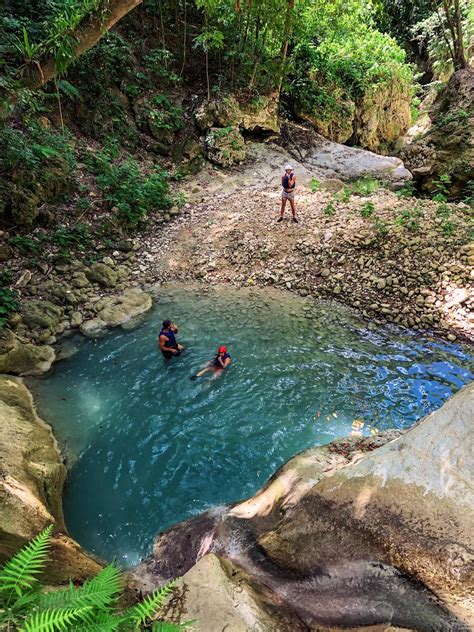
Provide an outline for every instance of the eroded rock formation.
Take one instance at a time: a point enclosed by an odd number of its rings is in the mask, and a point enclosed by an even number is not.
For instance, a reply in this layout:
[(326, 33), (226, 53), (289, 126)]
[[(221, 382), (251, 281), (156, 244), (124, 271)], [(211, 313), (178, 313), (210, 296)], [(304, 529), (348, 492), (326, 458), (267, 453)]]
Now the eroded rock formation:
[[(218, 630), (231, 620), (232, 630), (258, 629), (331, 630), (373, 625), (380, 631), (390, 625), (429, 632), (440, 631), (458, 632), (472, 629), (474, 614), (472, 600), (473, 559), (472, 478), (472, 423), (474, 419), (474, 385), (470, 385), (401, 436), (388, 435), (370, 439), (346, 439), (299, 454), (282, 468), (256, 496), (233, 507), (207, 513), (178, 525), (157, 537), (153, 556), (137, 568), (136, 579), (147, 588), (184, 573), (178, 593), (169, 603), (168, 611), (179, 620), (198, 616), (197, 630), (208, 630), (208, 621)], [(289, 615), (292, 627), (284, 626)]]
[(0, 376), (0, 419), (3, 439), (0, 446), (0, 564), (7, 559), (29, 540), (50, 524), (54, 524), (54, 536), (52, 541), (51, 558), (45, 575), (49, 582), (60, 582), (70, 579), (81, 580), (96, 574), (101, 567), (98, 562), (86, 554), (74, 540), (67, 535), (62, 508), (62, 492), (67, 470), (62, 462), (58, 447), (50, 427), (37, 416), (33, 406), (32, 398), (27, 388), (16, 378)]

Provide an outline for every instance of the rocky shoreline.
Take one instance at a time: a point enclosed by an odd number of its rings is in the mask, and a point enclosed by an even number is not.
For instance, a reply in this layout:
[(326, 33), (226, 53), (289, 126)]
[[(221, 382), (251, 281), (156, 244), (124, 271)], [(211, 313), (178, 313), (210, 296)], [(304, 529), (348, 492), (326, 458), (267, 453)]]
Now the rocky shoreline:
[[(168, 223), (150, 221), (145, 233), (132, 239), (122, 239), (110, 253), (91, 264), (77, 258), (32, 272), (24, 268), (21, 257), (10, 258), (21, 303), (21, 312), (14, 315), (0, 336), (0, 372), (18, 374), (38, 374), (48, 371), (57, 357), (57, 342), (78, 330), (87, 336), (97, 336), (108, 326), (124, 325), (152, 307), (148, 290), (161, 283), (198, 281), (207, 284), (274, 286), (304, 296), (336, 300), (351, 306), (376, 325), (389, 323), (472, 343), (474, 329), (472, 281), (474, 277), (474, 242), (469, 242), (470, 209), (465, 203), (449, 204), (450, 221), (439, 215), (439, 204), (430, 200), (406, 199), (370, 180), (352, 184), (342, 181), (308, 161), (295, 165), (299, 178), (298, 197), (299, 225), (288, 220), (276, 225), (279, 205), (279, 173), (289, 154), (277, 145), (253, 144), (251, 161), (230, 171), (217, 171), (210, 166), (201, 173), (198, 187), (195, 179), (182, 186), (188, 200), (181, 213), (168, 216)], [(356, 154), (346, 156), (346, 170), (349, 174), (351, 162), (361, 162)]]

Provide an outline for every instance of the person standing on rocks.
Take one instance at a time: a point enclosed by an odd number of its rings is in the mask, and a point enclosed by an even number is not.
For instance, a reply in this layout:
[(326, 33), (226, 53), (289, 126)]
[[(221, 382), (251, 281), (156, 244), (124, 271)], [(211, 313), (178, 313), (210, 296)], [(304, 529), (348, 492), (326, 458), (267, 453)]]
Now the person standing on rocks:
[(179, 356), (184, 349), (184, 345), (178, 344), (175, 336), (178, 332), (178, 327), (169, 320), (163, 320), (162, 327), (159, 337), (159, 348), (164, 357), (168, 359)]
[(299, 223), (296, 215), (295, 198), (296, 176), (291, 165), (285, 165), (285, 172), (281, 180), (282, 187), (280, 216), (277, 222), (283, 221), (284, 214), (287, 200), (289, 201), (292, 213), (292, 219), (294, 223)]

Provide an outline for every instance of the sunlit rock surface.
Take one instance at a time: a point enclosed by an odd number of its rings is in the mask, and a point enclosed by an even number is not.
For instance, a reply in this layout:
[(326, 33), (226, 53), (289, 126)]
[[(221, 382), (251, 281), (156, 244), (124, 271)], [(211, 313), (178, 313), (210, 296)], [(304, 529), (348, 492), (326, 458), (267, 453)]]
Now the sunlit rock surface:
[[(390, 434), (372, 439), (347, 438), (303, 453), (288, 462), (255, 497), (234, 506), (217, 509), (175, 526), (156, 539), (153, 556), (140, 565), (135, 574), (138, 584), (149, 589), (174, 576), (184, 575), (173, 607), (177, 618), (191, 614), (200, 618), (198, 630), (206, 630), (206, 621), (217, 621), (215, 629), (225, 626), (226, 607), (219, 600), (209, 601), (194, 580), (203, 567), (218, 569), (216, 559), (204, 561), (211, 553), (232, 564), (236, 573), (242, 572), (243, 591), (252, 595), (252, 613), (258, 603), (264, 611), (270, 595), (275, 609), (293, 613), (295, 625), (304, 624), (310, 630), (358, 629), (367, 625), (381, 630), (393, 626), (416, 630), (461, 632), (474, 626), (472, 595), (472, 558), (474, 527), (472, 515), (472, 448), (474, 412), (474, 385), (469, 385), (401, 436)], [(215, 575), (216, 591), (231, 593), (232, 572), (224, 578), (220, 570)], [(239, 612), (234, 630), (252, 629)], [(229, 598), (238, 612), (238, 600)], [(273, 629), (260, 623), (255, 629)], [(186, 591), (189, 576), (190, 590)]]
[(61, 495), (66, 475), (66, 469), (62, 462), (56, 441), (52, 435), (51, 428), (36, 415), (31, 395), (26, 387), (16, 378), (0, 375), (0, 422), (2, 430), (0, 449), (0, 563), (2, 563), (46, 526), (53, 524), (55, 529), (52, 545), (52, 553), (46, 576), (49, 581), (62, 581), (69, 578), (79, 580), (95, 574), (100, 568), (99, 564), (83, 552), (77, 543), (67, 535), (63, 516)]

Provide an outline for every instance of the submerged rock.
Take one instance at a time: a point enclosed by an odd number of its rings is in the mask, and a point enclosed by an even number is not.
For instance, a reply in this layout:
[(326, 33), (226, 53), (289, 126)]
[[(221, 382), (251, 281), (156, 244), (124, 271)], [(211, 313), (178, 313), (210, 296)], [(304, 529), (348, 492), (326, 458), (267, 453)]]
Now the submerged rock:
[(101, 568), (99, 563), (84, 553), (76, 542), (67, 535), (62, 508), (62, 492), (66, 474), (57, 445), (50, 428), (36, 414), (30, 393), (20, 380), (0, 375), (0, 421), (3, 439), (0, 445), (1, 476), (0, 481), (0, 564), (4, 562), (29, 540), (50, 524), (54, 524), (54, 534), (51, 550), (51, 559), (47, 566), (45, 575), (48, 581), (82, 580), (96, 573)]
[[(218, 616), (228, 605), (202, 601), (194, 578), (199, 572), (195, 562), (208, 554), (218, 555), (246, 578), (243, 590), (257, 596), (251, 607), (265, 611), (265, 602), (269, 600), (286, 618), (289, 607), (296, 622), (302, 621), (310, 629), (358, 629), (363, 626), (396, 626), (428, 632), (459, 632), (470, 629), (474, 621), (472, 602), (473, 527), (472, 520), (472, 438), (474, 414), (474, 385), (466, 387), (436, 411), (405, 432), (364, 439), (349, 438), (301, 453), (281, 468), (261, 491), (245, 502), (202, 515), (175, 526), (157, 538), (153, 556), (137, 568), (136, 579), (149, 587), (189, 571), (190, 590), (177, 598), (185, 613), (200, 613), (200, 626), (205, 626), (208, 616), (217, 630), (227, 622)], [(214, 573), (215, 584), (233, 594), (228, 580), (218, 572)], [(200, 568), (215, 569), (217, 561), (211, 557)], [(183, 588), (187, 586), (187, 572), (182, 579)], [(234, 629), (245, 630), (244, 623)]]
[(45, 345), (40, 346), (22, 341), (9, 330), (4, 329), (0, 335), (0, 373), (9, 373), (19, 375), (39, 375), (49, 371), (55, 359), (55, 351), (51, 346)]

